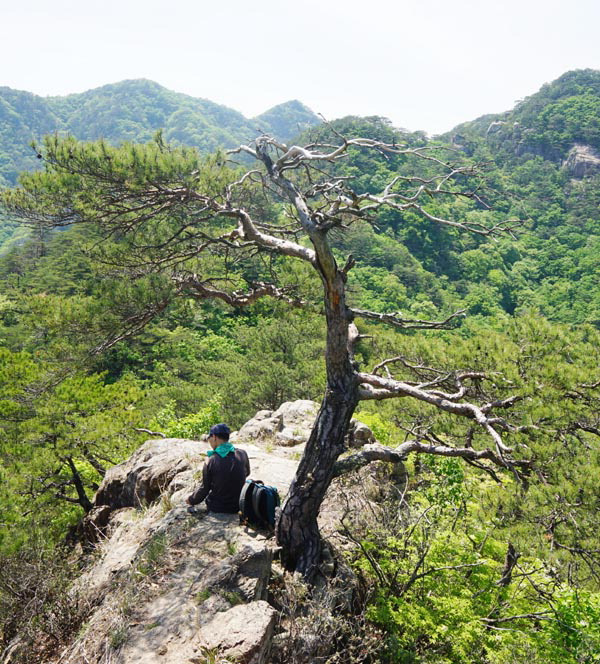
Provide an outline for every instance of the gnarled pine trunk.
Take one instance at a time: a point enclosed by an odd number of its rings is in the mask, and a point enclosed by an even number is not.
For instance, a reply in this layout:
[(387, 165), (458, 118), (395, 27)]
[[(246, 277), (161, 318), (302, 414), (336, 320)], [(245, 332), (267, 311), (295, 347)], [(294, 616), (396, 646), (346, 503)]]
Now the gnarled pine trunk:
[(313, 235), (313, 240), (319, 261), (318, 267), (324, 287), (324, 299), (327, 324), (326, 366), (327, 370), (327, 386), (323, 401), (288, 495), (284, 503), (277, 527), (277, 540), (282, 548), (282, 559), (285, 569), (298, 571), (310, 580), (316, 571), (320, 560), (321, 542), (317, 521), (319, 510), (332, 479), (334, 464), (344, 448), (344, 439), (353, 414), (358, 403), (358, 382), (352, 359), (349, 338), (349, 326), (351, 318), (345, 302), (345, 286), (346, 276), (337, 266), (328, 246)]
[(357, 403), (355, 386), (342, 384), (337, 386), (328, 388), (287, 498), (284, 504), (277, 528), (277, 539), (282, 549), (282, 561), (286, 569), (298, 571), (309, 579), (313, 576), (320, 559), (321, 549), (321, 540), (317, 523), (317, 519), (321, 504), (331, 482), (334, 464), (344, 448), (344, 438)]

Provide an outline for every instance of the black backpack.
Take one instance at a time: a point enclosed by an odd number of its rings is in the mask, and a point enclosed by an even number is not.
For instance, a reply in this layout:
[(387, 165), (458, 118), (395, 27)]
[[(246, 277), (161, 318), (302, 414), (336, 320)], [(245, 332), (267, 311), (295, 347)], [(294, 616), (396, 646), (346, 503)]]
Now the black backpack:
[(280, 504), (280, 498), (276, 487), (266, 486), (262, 481), (247, 479), (240, 493), (239, 506), (240, 523), (252, 526), (258, 528), (262, 528), (272, 530), (275, 524), (275, 510)]

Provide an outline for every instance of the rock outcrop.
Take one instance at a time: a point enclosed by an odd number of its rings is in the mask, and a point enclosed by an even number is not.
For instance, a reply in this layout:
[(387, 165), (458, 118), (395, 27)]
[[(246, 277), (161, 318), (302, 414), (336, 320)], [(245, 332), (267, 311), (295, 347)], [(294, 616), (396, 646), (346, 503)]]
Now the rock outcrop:
[[(235, 433), (231, 439), (242, 444), (247, 441), (254, 441), (258, 439), (282, 447), (295, 447), (303, 445), (307, 442), (319, 408), (319, 404), (309, 400), (298, 400), (291, 402), (285, 402), (275, 411), (261, 410)], [(347, 447), (359, 447), (365, 444), (375, 442), (375, 438), (369, 427), (357, 420), (353, 419), (348, 433), (347, 442)]]
[(567, 157), (563, 163), (563, 168), (565, 168), (574, 179), (582, 179), (600, 173), (600, 155), (591, 147), (587, 145), (575, 144), (568, 153)]
[(110, 506), (112, 510), (124, 507), (138, 507), (156, 500), (166, 489), (177, 475), (191, 469), (191, 460), (197, 457), (199, 450), (198, 443), (182, 439), (161, 439), (146, 441), (127, 461), (109, 469), (95, 497), (94, 504), (98, 506)]
[[(266, 603), (274, 546), (274, 540), (265, 534), (240, 526), (238, 515), (189, 513), (185, 500), (198, 483), (207, 443), (180, 439), (148, 440), (125, 462), (109, 470), (96, 496), (94, 509), (86, 519), (83, 531), (95, 545), (93, 560), (72, 590), (96, 606), (84, 633), (61, 655), (61, 664), (108, 661), (118, 664), (189, 664), (208, 661), (209, 655), (249, 664), (265, 664), (268, 660), (276, 611)], [(253, 477), (265, 477), (286, 495), (298, 461), (265, 450), (254, 444), (244, 444), (250, 459)]]
[[(87, 567), (72, 591), (95, 608), (76, 640), (59, 655), (61, 664), (97, 663), (110, 661), (114, 664), (197, 664), (208, 661), (234, 661), (243, 664), (266, 664), (269, 660), (277, 611), (267, 603), (275, 545), (273, 537), (240, 525), (238, 515), (189, 512), (185, 500), (198, 483), (208, 443), (179, 439), (148, 440), (128, 460), (108, 471), (95, 497), (95, 506), (79, 529), (93, 550)], [(283, 499), (288, 490), (301, 455), (288, 444), (302, 445), (308, 437), (319, 405), (309, 400), (285, 403), (276, 411), (261, 411), (233, 437), (249, 454), (252, 477), (277, 486)], [(333, 532), (339, 523), (338, 505), (323, 505), (320, 525), (325, 532)], [(356, 445), (374, 440), (369, 428), (355, 421), (348, 436)]]
[(236, 433), (234, 440), (242, 442), (259, 438), (271, 440), (277, 446), (290, 447), (302, 444), (307, 441), (319, 407), (318, 403), (308, 400), (298, 400), (291, 402), (285, 402), (275, 411), (261, 410)]

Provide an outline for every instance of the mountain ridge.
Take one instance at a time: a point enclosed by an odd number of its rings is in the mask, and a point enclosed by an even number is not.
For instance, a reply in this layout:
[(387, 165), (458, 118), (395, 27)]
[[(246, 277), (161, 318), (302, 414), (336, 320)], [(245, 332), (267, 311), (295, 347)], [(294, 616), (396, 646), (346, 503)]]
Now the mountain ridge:
[(494, 114), (486, 114), (458, 125), (449, 132), (442, 134), (439, 138), (457, 143), (456, 137), (471, 139), (482, 138), (489, 142), (501, 153), (505, 160), (511, 161), (524, 155), (538, 156), (558, 164), (566, 160), (571, 149), (576, 145), (586, 145), (595, 150), (600, 150), (600, 71), (592, 69), (579, 69), (566, 72), (555, 80), (545, 84), (536, 92), (520, 101), (510, 110)]
[(38, 140), (45, 134), (61, 131), (69, 132), (82, 141), (103, 138), (113, 143), (126, 141), (147, 142), (160, 128), (168, 141), (196, 147), (203, 152), (209, 152), (221, 147), (229, 148), (251, 139), (261, 132), (273, 134), (284, 142), (309, 127), (321, 122), (320, 118), (298, 100), (292, 100), (276, 105), (254, 118), (246, 118), (242, 113), (204, 98), (195, 97), (172, 91), (149, 79), (128, 79), (71, 95), (43, 97), (27, 91), (17, 90), (4, 86), (0, 87), (0, 184), (15, 185), (19, 172), (37, 167), (35, 156), (29, 146), (32, 140)]

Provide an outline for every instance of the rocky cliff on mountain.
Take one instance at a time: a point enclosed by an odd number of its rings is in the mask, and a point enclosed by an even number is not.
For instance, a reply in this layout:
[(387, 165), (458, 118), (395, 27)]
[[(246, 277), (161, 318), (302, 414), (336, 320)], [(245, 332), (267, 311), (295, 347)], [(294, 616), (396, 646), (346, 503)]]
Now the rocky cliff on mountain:
[(573, 178), (582, 179), (600, 173), (600, 154), (590, 146), (577, 144), (570, 149), (567, 157), (563, 163), (563, 166)]

